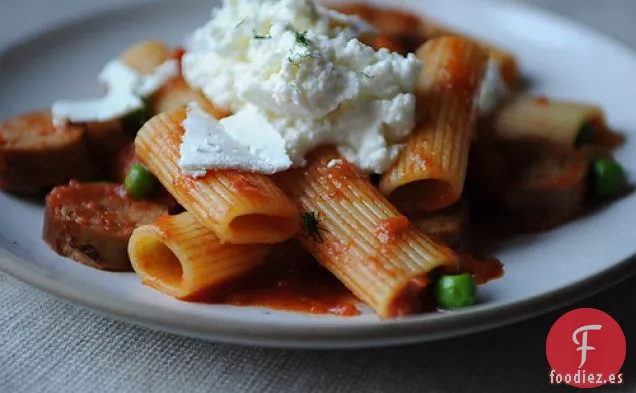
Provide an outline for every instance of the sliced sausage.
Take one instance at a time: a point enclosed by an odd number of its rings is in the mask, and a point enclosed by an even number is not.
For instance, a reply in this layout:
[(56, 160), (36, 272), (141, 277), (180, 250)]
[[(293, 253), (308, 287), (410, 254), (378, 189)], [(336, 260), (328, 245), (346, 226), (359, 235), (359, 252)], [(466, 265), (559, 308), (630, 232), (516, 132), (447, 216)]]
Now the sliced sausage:
[(532, 142), (526, 141), (519, 144), (506, 146), (509, 163), (513, 169), (510, 175), (510, 181), (503, 193), (503, 202), (510, 211), (520, 220), (522, 225), (529, 229), (537, 229), (553, 227), (571, 218), (582, 210), (585, 195), (588, 166), (588, 159), (586, 153), (543, 141), (539, 142)]
[(122, 148), (117, 156), (111, 161), (112, 165), (109, 169), (108, 173), (108, 177), (114, 181), (120, 183), (124, 183), (126, 177), (130, 169), (134, 164), (139, 163), (138, 159), (135, 152), (134, 142), (129, 142), (126, 146)]
[(432, 213), (423, 214), (413, 218), (415, 225), (424, 233), (439, 239), (447, 244), (452, 248), (458, 250), (466, 249), (469, 247), (470, 237), (469, 212), (468, 203), (462, 199), (461, 201), (445, 209)]
[(354, 3), (334, 4), (330, 5), (331, 8), (343, 14), (354, 15), (359, 17), (374, 26), (380, 33), (376, 38), (368, 43), (376, 49), (384, 48), (404, 54), (416, 51), (418, 47), (424, 43), (426, 38), (423, 33), (422, 21), (417, 15), (403, 10), (395, 9), (383, 8), (361, 2), (352, 2)]
[(79, 178), (89, 175), (92, 169), (86, 147), (83, 140), (83, 131), (81, 127), (70, 126), (60, 127), (53, 127), (51, 114), (47, 111), (37, 111), (9, 119), (0, 126), (0, 189), (22, 193), (34, 193), (59, 184), (63, 184), (74, 178)]
[[(86, 132), (85, 137), (89, 151), (95, 163), (107, 174), (115, 157), (132, 142), (137, 132), (151, 115), (150, 105), (148, 104), (142, 108), (126, 115), (121, 118), (100, 122), (89, 122), (82, 124)], [(133, 45), (120, 55), (120, 60), (138, 73), (144, 75), (152, 74), (155, 69), (172, 57), (173, 51), (165, 43), (157, 41), (143, 41)]]
[(513, 165), (507, 161), (505, 151), (498, 142), (485, 139), (478, 139), (472, 142), (470, 152), (464, 191), (470, 201), (472, 207), (487, 208), (500, 203), (499, 200), (500, 195), (507, 186), (509, 168)]
[(128, 240), (136, 226), (152, 223), (162, 216), (168, 214), (167, 208), (163, 205), (146, 201), (137, 201), (127, 197), (122, 187), (118, 184), (98, 183), (83, 184), (72, 182), (67, 186), (56, 187), (47, 195), (46, 202), (43, 235), (44, 240), (58, 253), (79, 262), (98, 269), (122, 271), (131, 269), (127, 251)]
[(114, 120), (103, 122), (92, 122), (79, 125), (83, 127), (85, 131), (85, 142), (89, 153), (94, 164), (103, 175), (108, 175), (113, 161), (134, 139), (134, 133), (127, 131), (122, 125), (121, 120)]

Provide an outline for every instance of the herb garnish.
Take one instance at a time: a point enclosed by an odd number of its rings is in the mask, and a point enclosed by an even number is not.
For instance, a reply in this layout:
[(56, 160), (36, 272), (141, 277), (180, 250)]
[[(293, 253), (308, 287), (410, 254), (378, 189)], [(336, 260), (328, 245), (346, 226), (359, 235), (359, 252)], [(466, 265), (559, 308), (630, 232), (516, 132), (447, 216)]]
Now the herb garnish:
[(302, 229), (305, 235), (311, 238), (315, 242), (320, 244), (324, 241), (320, 232), (327, 230), (321, 226), (319, 220), (318, 213), (313, 211), (311, 212), (305, 212), (301, 213), (301, 219)]
[(301, 45), (305, 47), (309, 47), (312, 43), (306, 36), (307, 35), (307, 31), (303, 31), (305, 32), (295, 32), (295, 34), (296, 42)]

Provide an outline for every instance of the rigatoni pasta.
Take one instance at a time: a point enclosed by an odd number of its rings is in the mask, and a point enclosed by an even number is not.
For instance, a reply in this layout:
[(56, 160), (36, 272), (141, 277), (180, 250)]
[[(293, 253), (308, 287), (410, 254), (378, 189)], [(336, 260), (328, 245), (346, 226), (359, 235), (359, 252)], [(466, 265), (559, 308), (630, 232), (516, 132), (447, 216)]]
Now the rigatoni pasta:
[(507, 140), (521, 140), (529, 138), (540, 138), (553, 141), (571, 147), (576, 147), (586, 144), (614, 145), (620, 141), (619, 137), (610, 131), (606, 124), (603, 111), (597, 106), (580, 102), (557, 100), (550, 100), (544, 97), (519, 96), (504, 105), (496, 112), (491, 121), (492, 137)]
[[(356, 297), (385, 319), (436, 309), (456, 309), (478, 303), (476, 285), (502, 276), (501, 264), (492, 258), (474, 258), (489, 251), (491, 229), (520, 230), (553, 227), (581, 213), (585, 199), (605, 200), (621, 196), (626, 187), (626, 171), (611, 156), (611, 148), (620, 140), (609, 129), (599, 106), (520, 95), (516, 88), (520, 77), (516, 58), (507, 51), (461, 34), (405, 10), (350, 3), (338, 8), (363, 18), (348, 17), (305, 0), (240, 1), (229, 1), (189, 38), (186, 49), (174, 49), (154, 40), (138, 43), (106, 65), (98, 79), (108, 92), (96, 100), (57, 101), (43, 119), (62, 127), (75, 122), (73, 145), (86, 152), (84, 167), (105, 164), (104, 181), (116, 171), (116, 182), (104, 185), (73, 183), (62, 193), (59, 186), (47, 197), (46, 220), (44, 239), (59, 253), (97, 267), (133, 268), (144, 283), (178, 299), (351, 316), (356, 314)], [(43, 132), (31, 114), (0, 125), (0, 156), (15, 157), (19, 150), (22, 165), (0, 161), (0, 172), (11, 173), (11, 189), (36, 190), (26, 182), (51, 157), (70, 162), (51, 142), (62, 141), (57, 133)], [(65, 179), (85, 174), (65, 162)], [(266, 24), (250, 15), (268, 15)]]
[(421, 24), (423, 30), (424, 36), (430, 39), (446, 35), (458, 36), (471, 41), (480, 46), (488, 55), (491, 60), (497, 62), (503, 79), (511, 90), (514, 90), (519, 81), (519, 71), (517, 61), (513, 54), (505, 50), (473, 38), (468, 37), (440, 24), (427, 19), (425, 22)]
[(240, 244), (281, 242), (293, 237), (298, 228), (298, 210), (267, 176), (228, 170), (214, 170), (199, 178), (194, 178), (183, 174), (178, 165), (180, 144), (183, 133), (181, 124), (187, 115), (185, 109), (157, 115), (143, 126), (139, 132), (135, 141), (136, 152), (140, 159), (155, 175), (167, 190), (191, 213), (204, 225), (214, 231), (221, 241)]
[(451, 267), (456, 261), (456, 254), (445, 246), (432, 240), (418, 231), (415, 226), (384, 198), (370, 182), (362, 176), (333, 149), (322, 149), (311, 155), (307, 168), (289, 171), (274, 176), (275, 181), (303, 211), (303, 232), (297, 238), (318, 261), (328, 269), (358, 297), (384, 318), (410, 314), (417, 311), (424, 297), (424, 292), (428, 284), (428, 272), (443, 266)]
[(127, 49), (127, 50), (120, 55), (120, 60), (125, 64), (133, 69), (137, 72), (143, 75), (148, 75), (153, 73), (157, 67), (170, 58), (172, 51), (164, 42), (158, 41), (142, 41)]
[(391, 169), (382, 176), (379, 186), (382, 193), (404, 210), (414, 210), (435, 211), (451, 205), (458, 200), (463, 190), (471, 138), (473, 138), (476, 107), (475, 97), (479, 91), (486, 61), (485, 53), (476, 45), (459, 37), (440, 37), (427, 42), (418, 52), (418, 57), (425, 63), (416, 91), (421, 112), (421, 119), (401, 154)]
[(143, 283), (177, 299), (187, 299), (198, 295), (247, 272), (262, 263), (270, 251), (271, 246), (262, 244), (238, 245), (224, 243), (209, 229), (197, 221), (192, 214), (186, 212), (175, 216), (164, 216), (153, 224), (140, 226), (134, 231), (129, 242), (129, 255), (133, 268)]

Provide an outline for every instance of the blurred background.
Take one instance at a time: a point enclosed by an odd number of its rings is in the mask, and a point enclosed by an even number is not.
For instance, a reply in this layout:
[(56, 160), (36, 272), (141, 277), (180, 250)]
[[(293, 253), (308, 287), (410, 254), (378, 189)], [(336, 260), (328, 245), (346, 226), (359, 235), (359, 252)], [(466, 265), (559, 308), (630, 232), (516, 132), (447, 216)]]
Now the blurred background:
[[(80, 16), (88, 12), (113, 7), (120, 4), (138, 2), (152, 2), (156, 0), (0, 0), (0, 35), (3, 41), (18, 36), (39, 26), (66, 19), (70, 16)], [(636, 47), (636, 0), (490, 0), (495, 1), (525, 3), (538, 6), (598, 28), (615, 37), (634, 37), (631, 44)], [(53, 14), (41, 11), (43, 4), (47, 4), (49, 9), (53, 3), (56, 10)], [(187, 4), (188, 0), (172, 0)], [(445, 1), (443, 0), (427, 0), (431, 1)], [(217, 1), (211, 0), (211, 4)]]

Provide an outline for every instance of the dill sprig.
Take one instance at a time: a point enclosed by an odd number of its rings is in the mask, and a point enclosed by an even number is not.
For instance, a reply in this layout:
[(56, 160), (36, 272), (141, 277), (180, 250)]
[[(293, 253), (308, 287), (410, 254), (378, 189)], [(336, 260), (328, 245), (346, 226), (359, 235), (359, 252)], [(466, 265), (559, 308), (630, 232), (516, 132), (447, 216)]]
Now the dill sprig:
[(307, 35), (307, 31), (303, 31), (305, 32), (295, 32), (295, 34), (296, 42), (300, 45), (305, 46), (303, 47), (308, 47), (313, 43), (306, 37)]
[(309, 237), (316, 243), (322, 244), (323, 240), (321, 233), (321, 231), (326, 231), (326, 229), (320, 225), (318, 213), (313, 211), (311, 212), (305, 212), (301, 213), (301, 221), (302, 229), (304, 234)]

